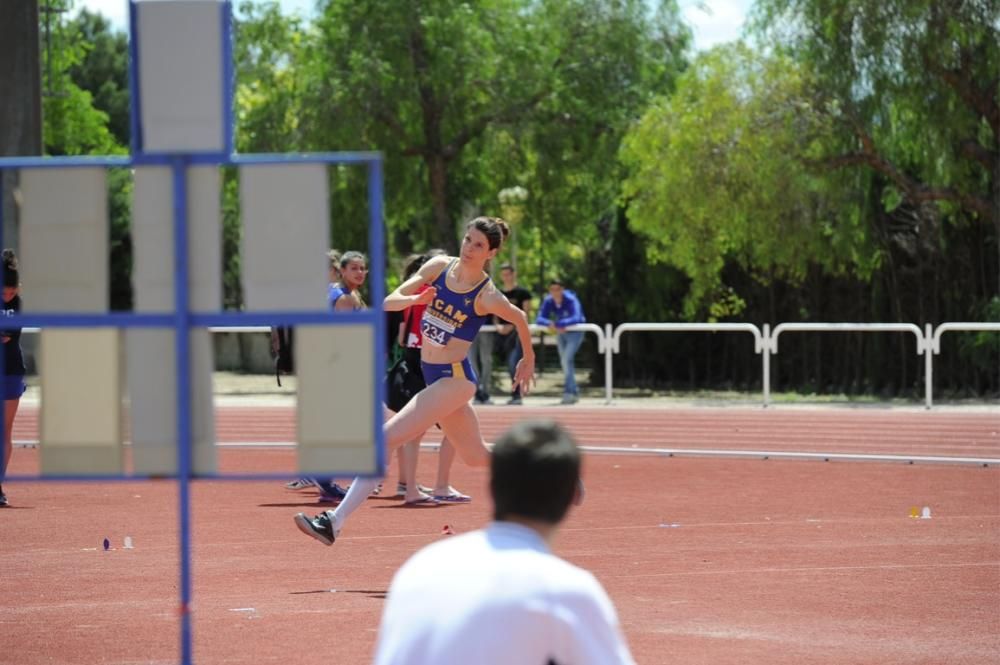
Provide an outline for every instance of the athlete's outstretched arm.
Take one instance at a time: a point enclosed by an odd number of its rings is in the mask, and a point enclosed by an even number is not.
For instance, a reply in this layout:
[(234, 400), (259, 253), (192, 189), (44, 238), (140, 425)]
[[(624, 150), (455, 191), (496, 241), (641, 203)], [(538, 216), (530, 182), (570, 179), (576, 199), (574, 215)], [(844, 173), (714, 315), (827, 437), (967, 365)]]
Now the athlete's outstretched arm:
[(436, 256), (427, 261), (421, 268), (386, 297), (383, 302), (383, 310), (388, 311), (400, 311), (411, 306), (429, 303), (436, 295), (436, 289), (430, 288), (418, 294), (417, 292), (420, 286), (433, 282), (449, 262), (449, 256)]
[(513, 380), (514, 384), (520, 386), (522, 393), (526, 395), (534, 384), (535, 355), (532, 343), (531, 331), (525, 314), (522, 310), (511, 304), (505, 296), (491, 285), (481, 296), (480, 303), (483, 310), (511, 323), (515, 326), (522, 347), (523, 355), (516, 368)]

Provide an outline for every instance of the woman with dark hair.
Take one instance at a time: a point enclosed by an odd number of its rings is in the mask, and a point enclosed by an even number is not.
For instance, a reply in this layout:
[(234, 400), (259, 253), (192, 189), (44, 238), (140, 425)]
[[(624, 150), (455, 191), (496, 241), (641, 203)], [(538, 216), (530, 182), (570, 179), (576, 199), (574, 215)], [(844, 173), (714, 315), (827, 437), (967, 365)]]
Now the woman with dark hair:
[[(395, 497), (403, 497), (406, 504), (462, 503), (469, 502), (471, 498), (451, 487), (449, 479), (451, 466), (455, 457), (455, 450), (446, 437), (442, 440), (439, 452), (437, 479), (434, 489), (416, 484), (416, 471), (420, 445), (424, 432), (397, 449), (400, 475)], [(420, 360), (422, 343), (421, 322), (426, 305), (416, 305), (402, 310), (395, 341), (402, 350), (403, 359), (408, 369), (405, 387), (394, 380), (388, 388), (386, 407), (397, 413), (420, 391), (426, 387), (420, 367)], [(426, 254), (414, 254), (407, 258), (402, 276), (404, 281), (414, 275), (431, 257), (443, 254), (441, 250), (433, 250)]]
[(344, 253), (339, 259), (339, 280), (328, 287), (328, 302), (333, 311), (351, 311), (365, 309), (365, 304), (360, 293), (360, 289), (363, 285), (368, 273), (366, 257), (363, 253), (351, 250)]
[[(535, 360), (528, 323), (523, 311), (513, 306), (493, 284), (487, 272), (488, 262), (495, 256), (509, 233), (508, 225), (500, 218), (478, 217), (467, 224), (459, 257), (436, 256), (427, 261), (417, 272), (386, 297), (383, 305), (386, 310), (399, 310), (416, 305), (427, 305), (421, 320), (422, 337), (421, 366), (427, 386), (386, 423), (384, 432), (387, 454), (419, 435), (437, 422), (466, 464), (483, 467), (489, 464), (490, 455), (482, 436), (476, 414), (469, 402), (475, 394), (477, 379), (468, 360), (468, 350), (480, 327), (494, 316), (515, 324), (525, 354), (516, 368), (514, 381), (525, 395), (533, 385)], [(338, 507), (311, 518), (301, 512), (295, 516), (296, 524), (301, 531), (327, 545), (332, 545), (349, 515), (359, 507), (378, 483), (377, 479), (357, 479), (353, 482), (347, 495)]]
[[(4, 329), (0, 334), (3, 344), (3, 359), (4, 437), (2, 463), (0, 467), (0, 483), (4, 479), (12, 453), (13, 446), (12, 441), (13, 423), (17, 413), (20, 399), (27, 387), (24, 380), (25, 368), (20, 342), (21, 329)], [(2, 254), (3, 292), (3, 315), (10, 316), (16, 314), (21, 310), (20, 287), (17, 257), (12, 249), (3, 249)], [(7, 499), (0, 484), (0, 507), (9, 505)]]

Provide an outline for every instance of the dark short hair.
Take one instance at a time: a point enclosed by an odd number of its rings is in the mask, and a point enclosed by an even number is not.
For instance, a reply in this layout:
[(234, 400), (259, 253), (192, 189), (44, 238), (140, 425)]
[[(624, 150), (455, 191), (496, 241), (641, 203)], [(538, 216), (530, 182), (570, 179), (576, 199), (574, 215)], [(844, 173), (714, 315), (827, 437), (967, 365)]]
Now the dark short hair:
[(412, 254), (405, 259), (403, 271), (403, 279), (406, 280), (419, 270), (430, 258), (428, 254)]
[(0, 255), (0, 260), (2, 260), (3, 282), (3, 287), (19, 287), (19, 282), (18, 261), (15, 253), (13, 249), (5, 248)]
[(564, 286), (564, 285), (563, 281), (559, 278), (558, 277), (554, 277), (549, 280), (549, 286), (557, 285), (560, 286)]
[(518, 422), (504, 433), (495, 444), (491, 458), (491, 471), (490, 488), (494, 503), (494, 519), (501, 520), (516, 516), (557, 524), (564, 518), (576, 494), (580, 477), (581, 459), (580, 452), (570, 433), (553, 421), (528, 421)]

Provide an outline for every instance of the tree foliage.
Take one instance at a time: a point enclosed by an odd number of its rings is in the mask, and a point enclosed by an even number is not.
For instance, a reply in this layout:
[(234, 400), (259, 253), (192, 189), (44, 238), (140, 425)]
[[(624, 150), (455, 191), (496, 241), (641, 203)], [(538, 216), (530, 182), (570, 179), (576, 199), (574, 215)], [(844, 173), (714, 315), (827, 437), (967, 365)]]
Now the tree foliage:
[[(870, 208), (859, 210), (879, 245), (884, 262), (870, 297), (884, 297), (887, 314), (900, 320), (940, 322), (946, 320), (988, 320), (1000, 287), (1000, 4), (995, 0), (891, 0), (874, 4), (858, 0), (763, 0), (757, 3), (753, 30), (761, 41), (789, 54), (815, 74), (808, 98), (826, 113), (837, 133), (810, 165), (824, 177), (837, 177), (837, 171), (855, 176)], [(971, 386), (982, 380), (966, 366), (961, 381)], [(996, 384), (996, 361), (980, 365)], [(994, 335), (993, 357), (1000, 348)]]
[(128, 146), (130, 142), (129, 92), (128, 79), (128, 39), (124, 32), (113, 30), (108, 20), (103, 16), (83, 9), (69, 24), (70, 37), (82, 50), (79, 60), (69, 67), (68, 73), (73, 82), (80, 88), (90, 92), (94, 106), (108, 115), (107, 126), (116, 143), (121, 146)]
[[(748, 44), (731, 44), (688, 60), (691, 37), (674, 0), (665, 0), (654, 12), (647, 0), (477, 0), (473, 2), (320, 0), (312, 23), (282, 15), (276, 3), (245, 0), (236, 12), (236, 147), (240, 153), (379, 149), (385, 156), (386, 216), (390, 257), (439, 245), (454, 250), (461, 222), (476, 214), (502, 214), (514, 223), (514, 237), (497, 261), (517, 261), (522, 282), (541, 290), (550, 276), (560, 273), (582, 297), (590, 319), (598, 322), (739, 319), (759, 323), (801, 320), (939, 321), (996, 318), (1000, 264), (997, 0), (758, 0)], [(100, 17), (84, 12), (59, 22), (46, 64), (45, 138), (48, 154), (115, 154), (128, 146), (125, 37)], [(824, 391), (908, 393), (922, 372), (913, 351), (883, 338), (838, 340), (836, 355), (822, 341), (791, 338), (773, 364), (775, 386)], [(759, 365), (740, 339), (634, 336), (615, 370), (635, 385), (759, 387)], [(996, 392), (996, 336), (951, 336), (936, 368), (940, 386)], [(331, 226), (336, 247), (367, 249), (367, 192), (360, 168), (330, 168)], [(130, 307), (129, 175), (112, 170), (111, 183), (113, 307)], [(238, 178), (227, 168), (223, 182), (224, 284), (226, 307), (240, 307)], [(500, 201), (500, 192), (517, 186), (524, 195)]]
[(743, 313), (746, 298), (722, 280), (727, 265), (734, 264), (764, 286), (778, 279), (800, 285), (813, 264), (839, 274), (848, 269), (866, 274), (871, 272), (873, 256), (856, 216), (842, 214), (839, 204), (851, 183), (822, 181), (802, 168), (802, 160), (821, 151), (831, 131), (802, 93), (808, 85), (808, 73), (784, 56), (760, 57), (743, 44), (718, 48), (701, 56), (681, 78), (675, 94), (657, 99), (631, 131), (622, 149), (622, 158), (632, 171), (622, 187), (632, 227), (648, 238), (649, 259), (678, 267), (692, 280), (684, 311), (688, 319), (732, 317)]
[[(548, 4), (544, 23), (550, 27), (544, 38), (561, 62), (549, 93), (540, 102), (535, 113), (522, 122), (497, 125), (488, 135), (483, 151), (489, 160), (484, 172), (494, 174), (496, 188), (516, 183), (529, 191), (521, 224), (522, 275), (532, 276), (537, 289), (543, 289), (549, 274), (558, 274), (589, 291), (594, 301), (609, 301), (616, 286), (609, 278), (614, 272), (611, 229), (616, 218), (623, 168), (616, 156), (626, 131), (655, 95), (668, 93), (686, 64), (685, 54), (691, 39), (674, 2), (664, 3), (657, 14), (648, 14), (646, 3), (565, 2)], [(604, 278), (592, 281), (595, 272)]]
[(306, 103), (312, 110), (310, 140), (343, 149), (381, 149), (386, 153), (389, 190), (388, 210), (393, 230), (427, 244), (455, 249), (458, 223), (463, 216), (463, 206), (477, 199), (476, 176), (480, 169), (468, 148), (493, 123), (520, 116), (537, 104), (540, 85), (537, 77), (546, 75), (543, 48), (531, 36), (533, 26), (519, 15), (520, 3), (504, 0), (472, 3), (416, 2), (379, 3), (332, 0), (324, 4), (316, 26), (319, 35), (312, 69), (320, 83)]
[(88, 72), (87, 62), (88, 42), (83, 28), (87, 23), (86, 15), (81, 21), (57, 21), (47, 36), (50, 42), (43, 50), (43, 136), (46, 153), (54, 155), (121, 154), (125, 151), (108, 128), (109, 114), (94, 104), (94, 94), (74, 78), (73, 73)]
[[(537, 3), (520, 0), (491, 0), (473, 3), (415, 2), (382, 3), (330, 0), (319, 5), (320, 15), (311, 30), (282, 34), (282, 18), (271, 11), (249, 11), (241, 35), (286, 35), (281, 40), (267, 39), (266, 44), (281, 44), (279, 57), (263, 58), (271, 49), (259, 45), (238, 51), (257, 65), (264, 61), (270, 71), (256, 71), (262, 94), (289, 89), (273, 83), (288, 78), (300, 98), (293, 116), (297, 131), (274, 123), (274, 136), (291, 137), (309, 149), (381, 149), (386, 155), (388, 223), (398, 251), (430, 246), (456, 247), (458, 224), (474, 210), (495, 211), (499, 190), (532, 179), (531, 201), (540, 204), (527, 219), (571, 220), (559, 202), (572, 201), (593, 220), (614, 203), (614, 179), (591, 172), (596, 163), (608, 174), (616, 168), (613, 155), (624, 124), (657, 86), (662, 87), (677, 67), (687, 36), (678, 23), (675, 3), (654, 20), (645, 2), (559, 0)], [(358, 184), (346, 173), (339, 183), (345, 194), (357, 193)], [(362, 218), (357, 210), (343, 207), (334, 214), (348, 220)], [(273, 116), (289, 119), (280, 106), (289, 98), (284, 95)], [(567, 164), (576, 165), (576, 175), (564, 172)], [(551, 178), (538, 183), (536, 169)], [(262, 143), (263, 133), (255, 131), (255, 144)], [(566, 223), (545, 226), (561, 230)]]
[[(754, 28), (763, 41), (791, 54), (817, 74), (807, 95), (839, 126), (838, 140), (829, 143), (816, 164), (830, 168), (867, 168), (879, 175), (878, 194), (889, 213), (905, 202), (918, 213), (900, 218), (917, 232), (933, 232), (933, 203), (946, 222), (961, 223), (970, 220), (991, 226), (994, 239), (1000, 236), (1000, 2), (993, 0), (891, 0), (875, 3), (858, 0), (763, 0), (758, 3)], [(1000, 243), (993, 246), (1000, 256)]]
[[(1000, 275), (1000, 243), (997, 147), (998, 6), (996, 2), (808, 0), (766, 0), (758, 3), (752, 33), (755, 49), (737, 46), (718, 49), (698, 59), (678, 84), (677, 94), (659, 99), (630, 134), (621, 156), (631, 169), (623, 191), (631, 225), (648, 239), (650, 258), (680, 268), (691, 280), (684, 311), (687, 317), (740, 316), (754, 321), (817, 320), (936, 322), (988, 318)], [(819, 339), (791, 353), (787, 344), (776, 370), (799, 384), (829, 390), (831, 380), (855, 390), (904, 390), (921, 372), (910, 351), (877, 338), (871, 342), (845, 342), (854, 365), (828, 353)], [(996, 362), (982, 362), (982, 352), (937, 373), (948, 381), (997, 387)], [(863, 383), (856, 372), (860, 366), (872, 382)], [(882, 361), (893, 354), (892, 370)]]

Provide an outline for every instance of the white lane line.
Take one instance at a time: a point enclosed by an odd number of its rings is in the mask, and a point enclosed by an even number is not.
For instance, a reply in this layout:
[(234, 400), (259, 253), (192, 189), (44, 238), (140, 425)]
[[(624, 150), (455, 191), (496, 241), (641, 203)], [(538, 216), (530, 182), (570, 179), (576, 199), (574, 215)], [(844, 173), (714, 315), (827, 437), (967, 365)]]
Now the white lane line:
[[(960, 464), (984, 466), (1000, 465), (1000, 458), (893, 454), (868, 454), (782, 451), (715, 449), (654, 448), (638, 447), (600, 446), (580, 446), (584, 452), (596, 454), (656, 456), (663, 457), (703, 457), (767, 459), (786, 459), (824, 461), (850, 461), (889, 462), (905, 464), (920, 463), (945, 464)], [(295, 442), (228, 442), (216, 444), (223, 448), (262, 448), (266, 447), (285, 448), (295, 447)], [(421, 449), (435, 451), (440, 448), (440, 443), (421, 443)]]
[(773, 567), (709, 570), (678, 571), (642, 574), (643, 573), (618, 575), (610, 574), (601, 574), (602, 579), (614, 578), (619, 579), (684, 576), (707, 575), (735, 575), (746, 576), (771, 573), (787, 574), (791, 573), (836, 572), (847, 572), (881, 570), (900, 570), (924, 568), (930, 569), (1000, 567), (1000, 561), (988, 562), (895, 564), (879, 564), (856, 566)]
[[(632, 455), (666, 457), (710, 457), (736, 459), (781, 460), (802, 460), (823, 461), (884, 462), (906, 464), (954, 464), (984, 466), (1000, 466), (1000, 458), (928, 455), (840, 453), (723, 449), (656, 448), (591, 445), (580, 447), (584, 452), (611, 455)], [(251, 442), (220, 442), (215, 445), (220, 448), (241, 449), (265, 448), (286, 449), (296, 448), (296, 443), (284, 441)], [(37, 441), (22, 441), (14, 441), (15, 447), (37, 447)], [(421, 443), (421, 450), (438, 450), (441, 443)]]

